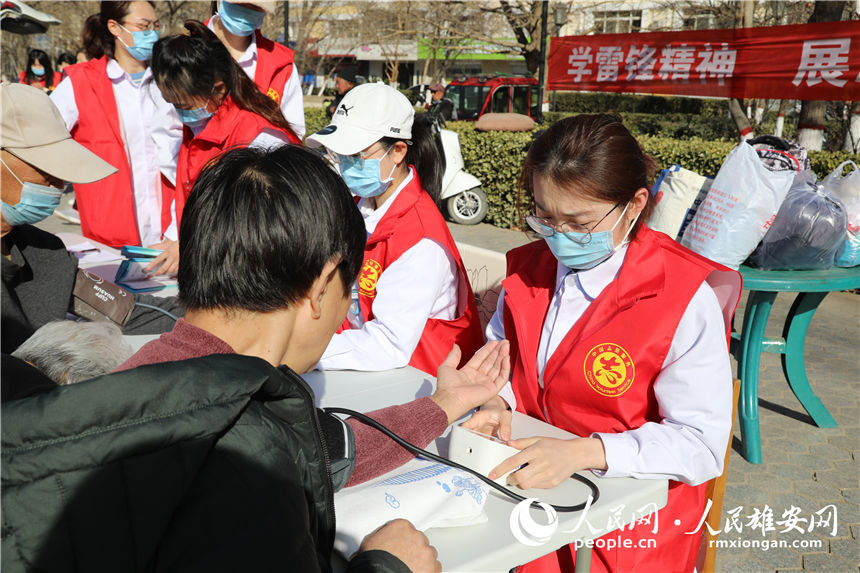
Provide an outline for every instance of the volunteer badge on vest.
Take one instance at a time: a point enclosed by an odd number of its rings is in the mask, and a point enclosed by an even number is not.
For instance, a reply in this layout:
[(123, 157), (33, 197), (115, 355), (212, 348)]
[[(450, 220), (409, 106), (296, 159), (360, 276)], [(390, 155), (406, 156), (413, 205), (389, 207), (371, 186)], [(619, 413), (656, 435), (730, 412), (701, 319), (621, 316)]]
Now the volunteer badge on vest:
[(359, 294), (365, 296), (372, 298), (376, 296), (376, 286), (382, 270), (381, 264), (372, 259), (367, 259), (364, 264), (358, 278)]
[(584, 375), (590, 387), (601, 395), (609, 397), (618, 397), (625, 393), (633, 383), (634, 377), (634, 365), (631, 357), (626, 350), (616, 344), (608, 343), (602, 343), (592, 348), (587, 354), (584, 361)]
[(280, 105), (280, 95), (277, 90), (273, 88), (269, 88), (266, 95), (273, 100), (276, 104)]

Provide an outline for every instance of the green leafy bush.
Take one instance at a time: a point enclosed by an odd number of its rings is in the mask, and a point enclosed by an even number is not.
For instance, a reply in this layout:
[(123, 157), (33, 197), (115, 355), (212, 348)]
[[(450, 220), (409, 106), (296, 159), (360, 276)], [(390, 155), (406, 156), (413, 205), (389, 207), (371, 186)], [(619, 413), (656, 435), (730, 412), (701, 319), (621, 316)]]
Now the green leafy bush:
[(609, 93), (559, 92), (557, 96), (557, 106), (559, 112), (594, 113), (609, 112), (630, 113), (668, 114), (672, 113), (693, 114), (704, 116), (724, 115), (726, 111), (725, 101), (717, 99), (705, 99), (685, 97), (673, 97), (650, 95), (638, 95)]
[(329, 120), (326, 115), (324, 108), (305, 108), (304, 112), (306, 127), (306, 136), (312, 134), (320, 129), (321, 129), (329, 124)]
[(829, 174), (845, 161), (850, 159), (856, 163), (860, 164), (860, 156), (847, 151), (811, 151), (809, 155), (812, 170), (818, 175), (820, 180)]
[[(474, 122), (447, 122), (447, 128), (458, 132), (466, 171), (481, 180), (483, 189), (487, 197), (488, 211), (486, 222), (502, 228), (519, 228), (520, 219), (517, 209), (517, 184), (522, 165), (533, 136), (533, 132), (481, 132), (474, 129)], [(530, 206), (523, 209), (530, 210)]]
[[(699, 115), (679, 113), (658, 114), (652, 113), (614, 112), (614, 115), (621, 117), (624, 123), (634, 136), (649, 135), (655, 135), (678, 138), (687, 138), (696, 137), (713, 140), (734, 140), (737, 135), (737, 128), (726, 112), (719, 115)], [(579, 114), (572, 112), (546, 112), (544, 116), (544, 125), (548, 125), (560, 119)]]

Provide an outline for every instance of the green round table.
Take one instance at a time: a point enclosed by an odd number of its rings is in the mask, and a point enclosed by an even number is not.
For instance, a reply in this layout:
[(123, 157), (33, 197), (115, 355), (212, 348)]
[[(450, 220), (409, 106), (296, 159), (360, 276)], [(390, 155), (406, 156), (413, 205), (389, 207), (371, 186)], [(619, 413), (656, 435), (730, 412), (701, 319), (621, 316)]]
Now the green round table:
[[(784, 374), (793, 392), (818, 427), (837, 427), (835, 421), (819, 398), (813, 392), (805, 372), (804, 355), (805, 338), (809, 324), (815, 311), (828, 292), (860, 288), (860, 267), (802, 271), (771, 271), (742, 266), (739, 270), (743, 277), (743, 288), (749, 291), (741, 332), (732, 335), (732, 352), (738, 363), (738, 377), (741, 381), (739, 413), (741, 425), (742, 453), (750, 463), (758, 464), (762, 463), (758, 409), (758, 381), (761, 352), (781, 353)], [(797, 294), (785, 321), (782, 337), (769, 339), (763, 335), (774, 300), (779, 292), (793, 292)]]

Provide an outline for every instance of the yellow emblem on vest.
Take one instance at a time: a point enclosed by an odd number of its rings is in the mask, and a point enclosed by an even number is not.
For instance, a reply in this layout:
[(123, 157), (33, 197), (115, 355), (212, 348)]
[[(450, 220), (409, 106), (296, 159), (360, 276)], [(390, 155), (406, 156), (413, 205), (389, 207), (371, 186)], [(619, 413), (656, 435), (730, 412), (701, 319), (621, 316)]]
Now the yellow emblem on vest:
[(376, 285), (382, 270), (381, 264), (374, 260), (368, 258), (365, 262), (358, 278), (359, 294), (365, 296), (373, 298), (376, 294)]
[(273, 100), (276, 104), (280, 105), (280, 95), (277, 90), (273, 88), (269, 88), (266, 95)]
[(584, 361), (584, 375), (590, 387), (601, 395), (609, 397), (618, 397), (625, 393), (633, 383), (635, 370), (632, 358), (625, 349), (615, 344), (609, 343), (602, 343), (591, 349), (587, 354)]

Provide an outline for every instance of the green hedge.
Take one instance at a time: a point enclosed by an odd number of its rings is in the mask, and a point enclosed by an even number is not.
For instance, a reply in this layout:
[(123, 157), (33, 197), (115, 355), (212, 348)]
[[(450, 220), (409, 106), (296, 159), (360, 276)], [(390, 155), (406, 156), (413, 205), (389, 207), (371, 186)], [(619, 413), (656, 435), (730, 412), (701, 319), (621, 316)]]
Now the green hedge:
[[(483, 189), (487, 197), (488, 211), (486, 222), (502, 228), (518, 228), (520, 224), (520, 217), (517, 211), (517, 183), (524, 160), (534, 132), (481, 132), (474, 129), (474, 122), (447, 122), (447, 128), (457, 132), (460, 136), (460, 143), (466, 171), (481, 180)], [(530, 211), (531, 207), (526, 205), (525, 210)]]
[[(487, 222), (502, 228), (521, 228), (521, 222), (517, 207), (517, 187), (522, 165), (535, 132), (480, 132), (474, 129), (474, 122), (448, 122), (447, 127), (460, 135), (461, 148), (466, 171), (480, 179), (488, 201)], [(637, 133), (637, 138), (644, 151), (656, 159), (660, 170), (676, 163), (703, 175), (714, 176), (731, 149), (736, 145), (735, 141), (703, 139), (699, 137), (672, 137)], [(857, 156), (845, 151), (835, 152), (822, 151), (809, 153), (812, 169), (821, 179), (832, 171), (840, 164), (851, 157), (857, 160)], [(328, 124), (323, 109), (306, 109), (307, 133), (312, 133)], [(530, 202), (522, 207), (524, 212), (531, 212), (532, 206)], [(629, 118), (628, 114), (622, 113), (626, 125)], [(553, 121), (561, 117), (552, 117)], [(545, 128), (549, 123), (539, 127)]]
[(593, 113), (611, 112), (624, 113), (669, 114), (676, 113), (709, 116), (725, 115), (727, 111), (724, 100), (718, 99), (706, 99), (683, 97), (671, 97), (651, 95), (641, 95), (606, 93), (594, 93), (560, 92), (556, 95), (558, 112)]
[(306, 136), (316, 132), (329, 124), (329, 120), (326, 115), (324, 108), (305, 108), (304, 112), (306, 125)]

